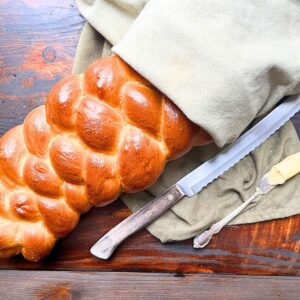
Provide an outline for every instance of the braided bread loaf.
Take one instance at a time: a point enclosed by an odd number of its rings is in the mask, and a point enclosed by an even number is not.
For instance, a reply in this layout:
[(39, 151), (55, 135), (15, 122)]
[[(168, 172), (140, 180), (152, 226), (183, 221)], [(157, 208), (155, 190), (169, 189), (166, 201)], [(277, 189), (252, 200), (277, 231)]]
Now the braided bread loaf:
[(54, 245), (55, 241), (69, 233), (78, 222), (80, 214), (86, 212), (93, 206), (103, 206), (113, 201), (123, 192), (131, 193), (145, 189), (155, 181), (163, 171), (166, 161), (177, 158), (189, 150), (192, 146), (203, 144), (210, 140), (210, 136), (193, 124), (165, 97), (117, 56), (111, 56), (93, 63), (84, 74), (66, 77), (56, 84), (47, 97), (46, 104), (35, 109), (27, 116), (23, 124), (8, 131), (0, 140), (0, 256), (10, 256), (21, 253), (27, 259), (36, 261), (47, 255)]

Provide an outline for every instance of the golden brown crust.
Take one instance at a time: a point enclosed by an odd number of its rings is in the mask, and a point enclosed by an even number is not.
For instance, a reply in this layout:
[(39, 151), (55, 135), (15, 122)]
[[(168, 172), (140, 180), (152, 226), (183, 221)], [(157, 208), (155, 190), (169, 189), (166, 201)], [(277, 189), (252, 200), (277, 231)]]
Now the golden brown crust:
[(118, 171), (122, 180), (122, 185), (125, 192), (131, 193), (143, 190), (144, 189), (156, 180), (163, 170), (166, 160), (165, 153), (161, 144), (139, 129), (134, 127), (130, 127), (120, 147), (117, 160)]
[(76, 211), (81, 214), (86, 212), (91, 208), (92, 204), (90, 200), (87, 196), (86, 190), (86, 186), (84, 185), (72, 185), (74, 184), (65, 183), (64, 185), (64, 189), (65, 197), (67, 204), (75, 211)]
[(141, 129), (145, 130), (148, 134), (152, 134), (154, 137), (159, 138), (160, 134), (162, 120), (161, 119), (161, 112), (162, 106), (161, 95), (156, 92), (148, 87), (137, 82), (128, 82), (123, 88), (121, 94), (121, 102), (122, 108), (128, 121), (128, 122)]
[(30, 155), (27, 159), (24, 166), (24, 179), (28, 186), (36, 193), (43, 196), (47, 196), (53, 198), (58, 198), (61, 194), (61, 186), (63, 182), (57, 175), (50, 167), (47, 162), (36, 157)]
[(80, 214), (86, 212), (93, 206), (103, 206), (113, 201), (123, 192), (135, 192), (143, 190), (153, 183), (161, 174), (167, 161), (181, 156), (193, 146), (204, 144), (211, 140), (209, 135), (189, 121), (177, 107), (117, 56), (111, 56), (95, 62), (81, 75), (72, 75), (63, 79), (54, 86), (47, 98), (46, 105), (33, 110), (26, 118), (23, 124), (8, 131), (0, 140), (0, 256), (10, 256), (21, 253), (28, 259), (36, 261), (48, 254), (57, 239), (69, 233), (78, 222)]
[(29, 152), (38, 157), (42, 158), (46, 156), (48, 152), (49, 148), (49, 144), (52, 136), (50, 125), (46, 121), (45, 109), (44, 105), (35, 109), (27, 115), (24, 121), (23, 131), (24, 133), (24, 139), (27, 148)]
[(94, 154), (89, 155), (87, 162), (86, 175), (86, 184), (87, 194), (90, 201), (93, 205), (99, 207), (109, 203), (116, 199), (119, 195), (121, 190), (120, 188), (121, 184), (120, 176), (118, 175), (116, 167), (113, 158), (102, 154), (92, 153)]
[(77, 132), (80, 137), (84, 142), (88, 146), (98, 151), (103, 152), (115, 152), (119, 139), (122, 123), (121, 117), (114, 109), (102, 102), (97, 99), (91, 98), (84, 98), (81, 102), (78, 109), (77, 114), (76, 126)]
[(50, 152), (50, 157), (53, 168), (60, 177), (60, 178), (69, 183), (78, 184), (84, 184), (84, 174), (83, 170), (84, 166), (84, 157), (85, 153), (84, 148), (80, 144), (73, 142), (71, 139), (61, 136), (54, 139), (51, 145)]
[(199, 129), (185, 117), (179, 109), (166, 99), (163, 103), (163, 127), (162, 136), (166, 146), (168, 159), (175, 159), (189, 151), (194, 144), (197, 133)]
[(13, 193), (12, 194), (10, 198), (10, 208), (12, 213), (18, 218), (23, 219), (29, 221), (38, 221), (40, 217), (40, 213), (37, 204), (37, 198), (34, 194), (27, 192), (19, 192), (17, 191)]
[(57, 83), (53, 88), (48, 95), (46, 102), (46, 113), (47, 121), (51, 124), (52, 128), (58, 128), (62, 130), (69, 130), (73, 129), (75, 125), (76, 115), (76, 107), (81, 98), (82, 91), (80, 87), (80, 80), (79, 76), (70, 75)]
[(4, 175), (10, 180), (16, 184), (23, 185), (24, 183), (22, 172), (22, 163), (27, 151), (24, 142), (23, 134), (22, 130), (22, 126), (17, 126), (10, 130), (1, 138), (0, 143), (0, 166)]

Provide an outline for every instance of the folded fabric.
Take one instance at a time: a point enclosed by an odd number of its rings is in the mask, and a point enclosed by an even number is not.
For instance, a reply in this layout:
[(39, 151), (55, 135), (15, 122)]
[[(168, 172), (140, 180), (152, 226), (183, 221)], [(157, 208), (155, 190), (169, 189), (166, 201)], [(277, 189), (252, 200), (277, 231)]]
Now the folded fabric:
[[(109, 1), (97, 0), (77, 0), (78, 7), (89, 23), (85, 25), (79, 43), (74, 66), (74, 72), (81, 72), (92, 61), (107, 53), (108, 45), (100, 34), (115, 46), (113, 50), (177, 104), (190, 119), (208, 131), (213, 137), (216, 144), (194, 149), (182, 159), (169, 163), (164, 173), (156, 184), (144, 192), (133, 195), (125, 195), (121, 198), (132, 210), (136, 210), (168, 187), (185, 174), (219, 151), (221, 147), (235, 140), (250, 124), (254, 119), (270, 110), (283, 96), (298, 93), (300, 89), (300, 35), (300, 3), (291, 0), (271, 1), (250, 0), (236, 1), (231, 0), (219, 1), (211, 1), (150, 0), (144, 8), (147, 1), (113, 0)], [(230, 212), (250, 196), (262, 175), (283, 158), (300, 150), (300, 144), (292, 124), (289, 122), (261, 146), (197, 195), (189, 199), (185, 198), (147, 228), (162, 241), (179, 240), (190, 238)], [(299, 177), (295, 177), (286, 184), (263, 198), (261, 202), (236, 218), (233, 223), (247, 223), (289, 216), (300, 213), (300, 191), (296, 191)]]

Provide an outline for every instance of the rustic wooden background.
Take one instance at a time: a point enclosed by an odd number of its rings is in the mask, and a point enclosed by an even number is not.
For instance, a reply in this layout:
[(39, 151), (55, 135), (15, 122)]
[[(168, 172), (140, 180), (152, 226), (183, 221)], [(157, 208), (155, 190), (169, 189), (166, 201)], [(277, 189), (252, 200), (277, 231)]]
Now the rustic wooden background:
[[(211, 244), (204, 250), (193, 250), (191, 240), (183, 242), (163, 245), (145, 230), (141, 231), (123, 244), (116, 252), (111, 260), (103, 261), (92, 256), (89, 252), (90, 247), (106, 232), (130, 214), (129, 210), (119, 200), (108, 207), (93, 210), (82, 217), (79, 226), (66, 238), (58, 242), (54, 250), (46, 259), (38, 263), (27, 262), (21, 256), (0, 260), (0, 270), (64, 270), (69, 272), (42, 273), (38, 271), (31, 273), (0, 271), (0, 290), (5, 290), (9, 299), (19, 293), (27, 299), (23, 293), (24, 286), (16, 290), (8, 288), (17, 280), (23, 281), (31, 292), (27, 297), (45, 298), (52, 290), (67, 297), (77, 295), (76, 281), (84, 280), (83, 289), (89, 289), (89, 281), (110, 287), (113, 277), (119, 283), (126, 279), (130, 283), (135, 277), (126, 272), (168, 272), (169, 275), (147, 275), (143, 273), (148, 283), (156, 278), (161, 286), (170, 282), (177, 282), (178, 287), (190, 286), (197, 293), (204, 292), (194, 283), (195, 277), (185, 273), (226, 273), (235, 274), (223, 281), (217, 277), (197, 277), (203, 283), (214, 284), (229, 291), (229, 295), (252, 295), (257, 283), (265, 278), (272, 285), (273, 296), (282, 296), (282, 283), (287, 282), (285, 293), (293, 297), (297, 280), (280, 277), (277, 281), (264, 276), (258, 280), (252, 278), (254, 283), (242, 288), (243, 278), (234, 275), (300, 275), (300, 215), (284, 219), (249, 225), (229, 226), (213, 239)], [(22, 0), (14, 1), (0, 0), (0, 136), (11, 127), (21, 123), (28, 112), (45, 101), (45, 96), (54, 84), (63, 76), (70, 73), (80, 32), (84, 23), (73, 0), (54, 0), (50, 1)], [(92, 273), (77, 274), (70, 272), (79, 270), (92, 271), (111, 271), (110, 275), (97, 276)], [(294, 122), (300, 133), (300, 114), (294, 118)], [(240, 289), (232, 291), (232, 286), (226, 281), (235, 282)], [(216, 289), (216, 299), (222, 298), (222, 290)], [(66, 289), (58, 283), (66, 278)], [(156, 290), (155, 285), (147, 286), (151, 292)], [(32, 276), (34, 283), (30, 281), (26, 276)], [(45, 284), (51, 282), (50, 287)], [(264, 291), (257, 289), (257, 293)], [(41, 294), (34, 294), (36, 290)], [(113, 273), (117, 271), (126, 273)]]

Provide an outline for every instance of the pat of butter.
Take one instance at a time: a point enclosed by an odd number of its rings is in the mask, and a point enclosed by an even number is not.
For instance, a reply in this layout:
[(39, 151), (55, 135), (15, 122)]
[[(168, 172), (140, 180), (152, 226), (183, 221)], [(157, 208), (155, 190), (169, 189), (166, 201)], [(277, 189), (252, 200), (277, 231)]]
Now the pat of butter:
[(292, 155), (291, 155), (273, 167), (272, 168), (266, 175), (269, 184), (273, 185), (277, 185), (282, 184), (287, 180), (294, 176), (300, 172), (300, 152), (297, 153)]

